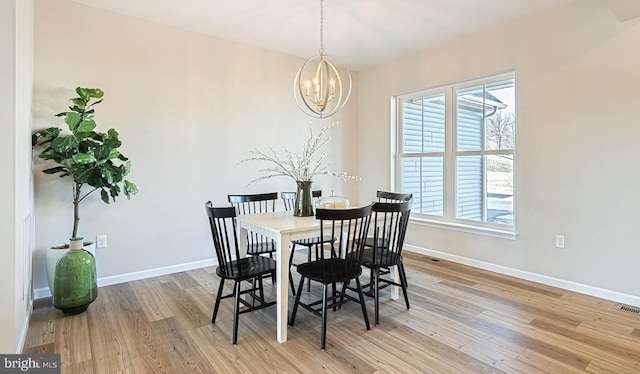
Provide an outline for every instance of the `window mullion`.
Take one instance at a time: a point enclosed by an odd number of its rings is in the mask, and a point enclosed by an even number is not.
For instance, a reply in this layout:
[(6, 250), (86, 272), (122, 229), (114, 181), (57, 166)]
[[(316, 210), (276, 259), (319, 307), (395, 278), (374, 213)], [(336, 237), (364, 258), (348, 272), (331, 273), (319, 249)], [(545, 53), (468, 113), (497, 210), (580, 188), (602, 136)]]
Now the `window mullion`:
[(506, 149), (504, 150), (487, 150), (467, 151), (463, 151), (455, 152), (455, 156), (472, 156), (505, 155), (513, 155), (515, 150), (511, 149)]
[(448, 89), (445, 93), (445, 151), (443, 157), (443, 164), (444, 201), (443, 218), (451, 220), (455, 215), (455, 191), (454, 152), (456, 151), (455, 132), (455, 114), (453, 101), (453, 89)]

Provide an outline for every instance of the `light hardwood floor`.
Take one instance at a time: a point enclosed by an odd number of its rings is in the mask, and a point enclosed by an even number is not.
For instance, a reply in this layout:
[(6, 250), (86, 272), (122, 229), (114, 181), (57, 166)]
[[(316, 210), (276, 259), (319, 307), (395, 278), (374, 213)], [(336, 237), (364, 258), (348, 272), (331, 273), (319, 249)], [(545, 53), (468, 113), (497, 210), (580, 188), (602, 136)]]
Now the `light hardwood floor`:
[[(100, 288), (98, 298), (84, 314), (68, 317), (50, 306), (50, 299), (38, 300), (31, 319), (24, 353), (60, 353), (63, 364), (62, 373), (268, 373), (315, 373), (319, 372), (344, 373), (640, 373), (640, 316), (616, 309), (614, 302), (587, 296), (412, 253), (405, 253), (405, 265), (409, 282), (410, 311), (405, 309), (403, 300), (389, 300), (388, 289), (382, 291), (380, 325), (366, 331), (359, 306), (351, 302), (335, 313), (329, 313), (326, 352), (319, 350), (320, 319), (303, 309), (299, 310), (295, 326), (289, 328), (288, 341), (280, 345), (275, 338), (275, 307), (241, 315), (238, 346), (231, 346), (232, 316), (232, 299), (223, 300), (216, 325), (210, 323), (216, 289), (219, 281), (212, 267)], [(373, 302), (368, 299), (368, 312), (373, 322)], [(275, 292), (269, 281), (264, 286), (273, 298)]]

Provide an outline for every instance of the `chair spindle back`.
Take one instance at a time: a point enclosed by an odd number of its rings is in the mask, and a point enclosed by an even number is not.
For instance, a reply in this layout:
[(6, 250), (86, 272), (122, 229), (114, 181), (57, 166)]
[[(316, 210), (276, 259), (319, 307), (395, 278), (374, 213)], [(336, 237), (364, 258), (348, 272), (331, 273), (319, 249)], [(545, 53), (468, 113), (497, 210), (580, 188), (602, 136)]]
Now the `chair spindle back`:
[(234, 267), (230, 265), (233, 260), (240, 258), (238, 240), (237, 241), (236, 211), (234, 207), (215, 207), (209, 200), (205, 205), (211, 229), (214, 246), (217, 259), (221, 271), (226, 275), (233, 275)]
[[(322, 209), (320, 208), (316, 210), (316, 218), (320, 220), (320, 237), (327, 235), (338, 239), (330, 243), (331, 253), (331, 258), (337, 258), (347, 260), (342, 262), (335, 262), (340, 266), (352, 266), (359, 263), (364, 250), (364, 239), (368, 232), (371, 219), (372, 204), (361, 208), (339, 209)], [(324, 251), (320, 251), (321, 259), (325, 258)], [(332, 269), (324, 269), (328, 271), (332, 271)], [(325, 227), (328, 222), (330, 224)]]
[(372, 208), (373, 214), (373, 220), (375, 227), (374, 231), (373, 260), (374, 264), (395, 264), (399, 262), (410, 215), (412, 200), (393, 203), (384, 202), (374, 203)]

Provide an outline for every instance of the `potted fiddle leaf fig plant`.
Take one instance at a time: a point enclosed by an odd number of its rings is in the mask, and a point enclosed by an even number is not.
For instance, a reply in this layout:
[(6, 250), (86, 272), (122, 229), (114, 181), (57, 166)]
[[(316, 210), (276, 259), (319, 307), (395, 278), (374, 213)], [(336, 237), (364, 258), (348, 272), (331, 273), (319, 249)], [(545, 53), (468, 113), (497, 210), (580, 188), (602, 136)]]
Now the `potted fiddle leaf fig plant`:
[[(55, 266), (55, 271), (48, 271), (54, 306), (60, 309), (67, 314), (74, 314), (84, 311), (97, 295), (95, 271), (95, 260), (92, 254), (82, 250), (84, 243), (77, 233), (80, 220), (80, 203), (93, 193), (99, 191), (103, 202), (108, 204), (122, 194), (128, 198), (138, 192), (137, 186), (125, 178), (130, 172), (131, 164), (127, 157), (118, 150), (121, 145), (118, 132), (112, 128), (105, 133), (96, 131), (96, 123), (94, 119), (95, 105), (101, 103), (104, 93), (100, 88), (87, 88), (77, 87), (76, 92), (79, 97), (71, 98), (70, 110), (55, 115), (63, 118), (68, 128), (68, 133), (57, 126), (35, 131), (32, 136), (32, 145), (43, 147), (38, 158), (55, 162), (55, 166), (42, 170), (46, 174), (57, 174), (60, 178), (71, 177), (72, 201), (74, 215), (72, 232), (69, 245), (58, 246), (69, 251), (63, 255), (53, 255), (56, 259), (47, 263)], [(93, 268), (86, 271), (73, 268), (82, 262), (90, 262)], [(87, 282), (83, 290), (69, 289), (77, 286), (78, 278)]]

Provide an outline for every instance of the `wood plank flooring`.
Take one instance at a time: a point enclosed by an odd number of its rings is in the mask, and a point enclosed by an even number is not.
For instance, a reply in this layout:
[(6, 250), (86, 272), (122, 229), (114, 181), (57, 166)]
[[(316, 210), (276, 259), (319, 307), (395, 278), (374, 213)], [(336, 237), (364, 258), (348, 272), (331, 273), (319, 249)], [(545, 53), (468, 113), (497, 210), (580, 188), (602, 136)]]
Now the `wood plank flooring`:
[[(38, 300), (30, 322), (24, 353), (61, 353), (64, 373), (437, 373), (640, 373), (640, 315), (617, 310), (612, 302), (416, 254), (405, 253), (405, 265), (409, 282), (410, 311), (405, 309), (403, 300), (389, 300), (388, 289), (382, 290), (380, 324), (366, 331), (359, 305), (351, 302), (335, 313), (329, 313), (326, 352), (319, 349), (321, 319), (302, 309), (298, 310), (295, 327), (290, 327), (286, 344), (277, 344), (275, 330), (275, 307), (241, 315), (238, 346), (231, 345), (233, 300), (223, 299), (216, 324), (210, 322), (218, 280), (212, 267), (100, 288), (98, 298), (85, 313), (67, 318), (50, 305), (50, 299)], [(268, 280), (265, 286), (268, 297), (275, 298), (275, 291)], [(369, 318), (373, 321), (373, 300), (368, 299)], [(305, 297), (320, 292), (315, 286)]]

